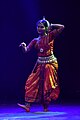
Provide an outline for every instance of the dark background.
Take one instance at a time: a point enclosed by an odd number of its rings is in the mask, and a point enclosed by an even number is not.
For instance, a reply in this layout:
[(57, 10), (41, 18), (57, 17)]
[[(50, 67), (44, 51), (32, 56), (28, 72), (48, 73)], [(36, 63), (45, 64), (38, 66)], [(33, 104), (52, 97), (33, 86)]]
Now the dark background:
[(16, 102), (24, 102), (24, 88), (27, 77), (28, 77), (32, 70), (37, 58), (35, 49), (33, 49), (28, 53), (27, 54), (23, 53), (21, 49), (18, 47), (20, 43), (24, 41), (27, 45), (33, 38), (38, 36), (36, 29), (36, 22), (44, 17), (45, 15), (46, 19), (50, 21), (50, 23), (58, 23), (66, 25), (64, 30), (56, 40), (55, 42), (54, 49), (54, 53), (57, 58), (58, 58), (59, 66), (59, 78), (61, 90), (60, 96), (58, 100), (60, 101), (67, 102), (74, 102), (76, 103), (80, 101), (80, 55), (79, 51), (80, 41), (79, 37), (80, 33), (79, 31), (80, 19), (79, 4), (77, 0), (76, 1), (70, 0), (19, 0), (1, 0), (0, 3), (0, 103), (3, 104)]

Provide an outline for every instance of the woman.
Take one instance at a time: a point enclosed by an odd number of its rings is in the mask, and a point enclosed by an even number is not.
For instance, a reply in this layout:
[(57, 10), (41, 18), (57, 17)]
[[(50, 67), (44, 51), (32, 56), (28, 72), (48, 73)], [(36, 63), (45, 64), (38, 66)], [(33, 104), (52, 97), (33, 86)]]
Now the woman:
[[(50, 24), (44, 17), (43, 19), (38, 21), (37, 24), (37, 31), (39, 35), (39, 37), (38, 38), (34, 38), (29, 44), (27, 47), (23, 41), (20, 45), (25, 51), (26, 52), (30, 51), (33, 46), (35, 47), (38, 52), (38, 58), (34, 68), (32, 72), (29, 76), (27, 80), (26, 79), (25, 90), (25, 105), (18, 104), (20, 107), (25, 108), (25, 109), (28, 113), (30, 110), (30, 103), (35, 102), (41, 102), (43, 106), (44, 110), (44, 111), (48, 111), (48, 106), (50, 102), (52, 99), (55, 100), (58, 98), (60, 91), (58, 80), (58, 76), (57, 74), (58, 68), (58, 64), (57, 59), (54, 55), (53, 53), (54, 43), (55, 38), (61, 33), (64, 28), (64, 25), (58, 24)], [(53, 28), (54, 26), (54, 30)]]

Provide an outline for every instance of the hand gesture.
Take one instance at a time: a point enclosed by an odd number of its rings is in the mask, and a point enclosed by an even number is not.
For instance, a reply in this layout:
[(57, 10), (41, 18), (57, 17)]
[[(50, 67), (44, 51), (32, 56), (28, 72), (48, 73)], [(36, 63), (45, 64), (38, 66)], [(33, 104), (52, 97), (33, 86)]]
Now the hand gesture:
[(21, 47), (25, 48), (26, 47), (26, 43), (23, 42), (18, 46)]

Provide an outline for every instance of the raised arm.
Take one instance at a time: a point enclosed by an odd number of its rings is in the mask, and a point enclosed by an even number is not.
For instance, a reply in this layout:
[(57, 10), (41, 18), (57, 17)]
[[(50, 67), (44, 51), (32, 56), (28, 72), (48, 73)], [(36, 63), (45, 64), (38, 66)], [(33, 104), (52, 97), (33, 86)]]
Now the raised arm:
[(50, 28), (51, 34), (52, 34), (54, 38), (60, 34), (64, 28), (64, 25), (58, 24), (51, 24), (49, 30)]
[(52, 24), (51, 22), (51, 28), (52, 26), (57, 28), (58, 29), (62, 29), (60, 30), (64, 29), (64, 25), (60, 24)]

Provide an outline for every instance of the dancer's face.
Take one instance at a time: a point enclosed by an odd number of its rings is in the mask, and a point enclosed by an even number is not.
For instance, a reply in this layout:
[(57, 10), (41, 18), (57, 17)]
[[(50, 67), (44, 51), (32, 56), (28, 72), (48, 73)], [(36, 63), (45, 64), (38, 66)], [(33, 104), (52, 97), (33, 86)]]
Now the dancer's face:
[(37, 31), (40, 35), (44, 35), (46, 33), (46, 29), (43, 23), (39, 23), (37, 26)]

